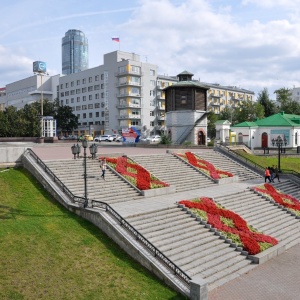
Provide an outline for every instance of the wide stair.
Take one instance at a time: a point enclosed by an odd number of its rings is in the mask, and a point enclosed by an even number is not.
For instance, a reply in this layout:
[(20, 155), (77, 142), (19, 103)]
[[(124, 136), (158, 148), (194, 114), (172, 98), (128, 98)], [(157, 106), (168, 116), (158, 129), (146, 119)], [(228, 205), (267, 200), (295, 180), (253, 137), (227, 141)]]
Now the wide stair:
[(284, 179), (279, 182), (278, 181), (277, 177), (275, 180), (274, 178), (275, 183), (273, 185), (276, 189), (281, 191), (283, 193), (291, 195), (299, 201), (300, 201), (300, 186), (296, 182), (289, 180)]
[(191, 166), (170, 154), (159, 154), (157, 155), (149, 155), (145, 156), (141, 155), (133, 156), (131, 158), (150, 172), (162, 181), (176, 186), (176, 190), (177, 192), (208, 187), (209, 186), (213, 186), (215, 183), (207, 177), (193, 168)]
[(263, 177), (261, 175), (244, 166), (224, 155), (216, 151), (211, 150), (209, 151), (205, 151), (197, 152), (195, 150), (194, 154), (213, 164), (216, 167), (224, 171), (231, 172), (234, 176), (238, 176), (240, 181), (245, 181), (259, 178)]
[[(109, 169), (106, 170), (106, 180), (102, 180), (100, 166), (99, 161), (87, 159), (87, 188), (88, 198), (91, 199), (105, 202), (109, 204), (140, 199), (143, 199), (139, 192)], [(84, 197), (84, 164), (83, 160), (79, 159), (75, 160), (44, 161), (49, 168), (64, 184), (75, 196)]]
[(180, 208), (174, 207), (164, 209), (126, 218), (128, 222), (132, 225), (163, 253), (188, 275), (192, 278), (199, 276), (207, 281), (209, 290), (211, 290), (247, 272), (256, 266), (255, 264), (233, 248), (218, 236), (201, 224)]
[(242, 193), (237, 193), (225, 196), (215, 197), (214, 200), (226, 208), (233, 211), (241, 216), (250, 225), (257, 229), (258, 231), (276, 238), (279, 242), (285, 245), (287, 249), (295, 245), (300, 242), (300, 221), (286, 212), (271, 203), (264, 198), (248, 189), (247, 189)]

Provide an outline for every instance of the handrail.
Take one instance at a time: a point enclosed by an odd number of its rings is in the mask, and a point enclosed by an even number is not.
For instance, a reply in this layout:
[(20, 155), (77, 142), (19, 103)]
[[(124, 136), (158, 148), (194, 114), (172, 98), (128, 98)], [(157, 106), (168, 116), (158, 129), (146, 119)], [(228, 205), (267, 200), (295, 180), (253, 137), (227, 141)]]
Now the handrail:
[[(128, 231), (139, 241), (152, 253), (153, 253), (155, 257), (159, 258), (167, 267), (173, 271), (175, 275), (179, 277), (185, 284), (189, 285), (191, 278), (173, 262), (161, 252), (149, 241), (137, 230), (131, 225), (120, 215), (108, 204), (104, 202), (96, 200), (90, 199), (92, 204), (93, 209), (93, 203), (95, 207), (99, 207), (104, 209), (119, 222), (121, 226), (122, 226)], [(64, 193), (65, 193), (74, 201), (72, 202), (77, 202), (84, 203), (85, 198), (75, 196), (57, 177), (45, 164), (31, 149), (27, 149), (30, 155), (35, 159), (37, 163), (43, 167), (43, 170), (51, 176), (54, 182), (58, 183)]]
[(262, 171), (266, 170), (265, 169), (264, 167), (252, 160), (245, 157), (225, 146), (221, 145), (217, 146), (224, 151), (226, 151), (222, 148), (225, 148), (227, 151), (228, 152), (232, 155), (237, 157), (242, 160), (244, 160), (246, 163), (254, 165), (254, 167), (261, 170)]
[[(223, 148), (224, 148), (231, 154), (239, 158), (244, 160), (246, 163), (250, 163), (249, 162), (255, 166), (253, 167), (263, 170), (265, 170), (265, 167), (250, 159), (243, 156), (237, 152), (233, 151), (229, 148), (223, 145), (222, 145), (217, 146), (221, 149), (222, 149), (225, 151)], [(282, 169), (281, 167), (281, 172), (285, 174), (291, 174), (296, 176), (300, 178), (300, 173), (296, 171), (288, 169)]]

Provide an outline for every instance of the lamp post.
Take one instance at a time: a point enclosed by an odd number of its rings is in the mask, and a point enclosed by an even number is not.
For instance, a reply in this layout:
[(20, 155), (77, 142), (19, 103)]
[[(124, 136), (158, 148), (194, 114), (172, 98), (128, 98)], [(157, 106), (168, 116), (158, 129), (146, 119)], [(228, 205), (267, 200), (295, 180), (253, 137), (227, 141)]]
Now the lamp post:
[(282, 140), (281, 136), (279, 136), (275, 139), (274, 137), (272, 140), (272, 145), (275, 146), (275, 144), (278, 148), (278, 169), (280, 173), (281, 168), (280, 167), (280, 153), (283, 152), (283, 145), (285, 146), (287, 145), (287, 141), (285, 137), (285, 135), (283, 139)]
[[(83, 139), (82, 142), (82, 146), (84, 150), (84, 157), (83, 155), (84, 161), (84, 175), (83, 173), (84, 181), (84, 208), (89, 207), (88, 199), (87, 182), (87, 177), (88, 179), (87, 172), (87, 157), (86, 150), (88, 146), (88, 141), (85, 139)], [(78, 142), (76, 146), (75, 143), (71, 148), (73, 156), (74, 154), (74, 159), (79, 158), (79, 155), (81, 151), (81, 148)], [(96, 144), (94, 142), (89, 148), (91, 156), (92, 159), (96, 158), (96, 153), (98, 152), (98, 148)]]

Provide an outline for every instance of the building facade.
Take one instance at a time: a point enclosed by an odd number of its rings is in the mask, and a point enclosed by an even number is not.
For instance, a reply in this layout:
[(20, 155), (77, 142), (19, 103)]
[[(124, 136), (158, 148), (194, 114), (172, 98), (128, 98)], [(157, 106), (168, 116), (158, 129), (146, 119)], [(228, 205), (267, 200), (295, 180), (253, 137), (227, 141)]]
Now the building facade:
[(83, 32), (79, 30), (72, 29), (67, 31), (62, 39), (62, 74), (67, 75), (80, 72), (88, 69), (88, 40)]
[(58, 97), (57, 91), (59, 80), (60, 75), (51, 76), (42, 74), (36, 74), (32, 76), (6, 85), (6, 93), (5, 97), (0, 98), (0, 102), (4, 107), (13, 106), (19, 109), (23, 108), (26, 104), (30, 104), (34, 102), (39, 101), (43, 98), (52, 101)]

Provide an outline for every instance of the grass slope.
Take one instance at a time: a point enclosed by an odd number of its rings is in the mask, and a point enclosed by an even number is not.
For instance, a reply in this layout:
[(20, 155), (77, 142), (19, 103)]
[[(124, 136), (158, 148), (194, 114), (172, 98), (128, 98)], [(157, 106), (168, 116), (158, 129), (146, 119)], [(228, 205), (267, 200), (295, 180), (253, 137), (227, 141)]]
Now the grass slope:
[(95, 226), (70, 212), (56, 202), (26, 170), (19, 168), (0, 172), (0, 255), (1, 259), (0, 270), (0, 299), (119, 299), (185, 299), (180, 295), (170, 289), (144, 268), (132, 259), (118, 246)]

